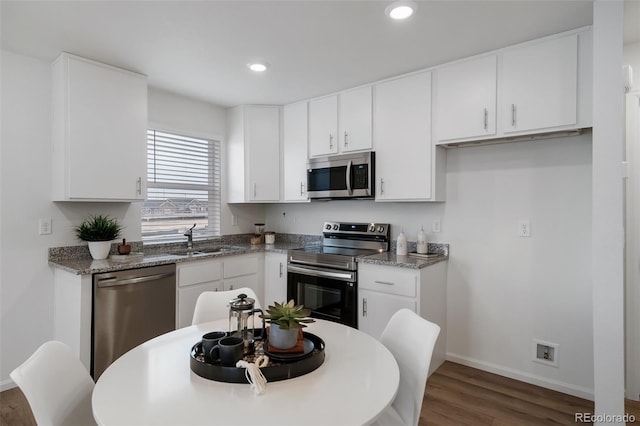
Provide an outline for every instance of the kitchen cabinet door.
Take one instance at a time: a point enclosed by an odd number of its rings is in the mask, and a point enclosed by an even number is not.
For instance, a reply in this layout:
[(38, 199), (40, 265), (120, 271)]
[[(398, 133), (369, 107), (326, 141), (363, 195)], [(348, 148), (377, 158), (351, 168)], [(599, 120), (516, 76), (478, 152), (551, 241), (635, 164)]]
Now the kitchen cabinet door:
[(248, 105), (233, 108), (228, 112), (227, 127), (227, 153), (228, 165), (227, 169), (228, 201), (232, 203), (249, 202), (277, 202), (280, 198), (280, 106), (260, 106)]
[(309, 101), (309, 156), (311, 157), (334, 154), (338, 152), (338, 140), (337, 136), (338, 124), (338, 95), (334, 95)]
[(466, 61), (442, 67), (436, 71), (434, 92), (435, 126), (437, 142), (482, 136), (496, 135), (497, 56), (491, 55), (482, 58)]
[(423, 72), (381, 83), (375, 86), (375, 96), (374, 119), (375, 127), (374, 134), (376, 150), (376, 201), (426, 201), (432, 199), (432, 155), (431, 132), (431, 72)]
[(265, 285), (264, 294), (265, 292), (264, 308), (275, 302), (281, 303), (287, 301), (287, 255), (279, 253), (265, 253)]
[(179, 288), (178, 295), (178, 306), (177, 319), (178, 323), (177, 328), (182, 328), (191, 325), (197, 300), (200, 294), (205, 291), (222, 291), (222, 281), (212, 281)]
[(283, 201), (308, 201), (307, 187), (307, 173), (308, 127), (308, 110), (307, 101), (294, 104), (286, 105), (283, 109)]
[(358, 329), (377, 339), (379, 339), (391, 316), (400, 309), (405, 308), (417, 313), (417, 299), (389, 294), (381, 293), (365, 289), (359, 289), (359, 308)]
[(344, 152), (359, 151), (372, 149), (372, 87), (369, 86), (343, 92), (339, 96), (339, 151)]
[(572, 35), (537, 43), (524, 47), (507, 51), (502, 55), (502, 70), (501, 85), (503, 93), (502, 109), (503, 115), (503, 129), (505, 133), (527, 132), (533, 130), (573, 125), (577, 124), (577, 99), (578, 35)]
[(142, 200), (146, 198), (146, 176), (147, 84), (145, 76), (72, 55), (64, 53), (53, 63), (52, 131), (53, 145), (53, 200), (58, 201), (127, 201)]

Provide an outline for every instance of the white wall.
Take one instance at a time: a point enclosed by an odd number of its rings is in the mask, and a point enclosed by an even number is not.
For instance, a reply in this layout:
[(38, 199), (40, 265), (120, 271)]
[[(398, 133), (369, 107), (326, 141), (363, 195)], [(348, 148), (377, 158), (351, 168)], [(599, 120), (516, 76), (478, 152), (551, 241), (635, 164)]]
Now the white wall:
[[(266, 227), (275, 231), (320, 234), (323, 220), (344, 220), (390, 222), (394, 239), (403, 226), (410, 240), (415, 241), (418, 229), (424, 223), (430, 241), (449, 242), (447, 351), (450, 359), (551, 388), (586, 397), (592, 397), (593, 383), (592, 332), (590, 271), (591, 211), (591, 136), (587, 134), (575, 137), (487, 146), (450, 149), (447, 153), (447, 191), (445, 203), (378, 203), (371, 201), (335, 201), (300, 204), (272, 205), (267, 208)], [(531, 362), (533, 338), (559, 344), (559, 367), (555, 368)], [(531, 223), (532, 238), (516, 237), (517, 222), (527, 218)], [(430, 231), (433, 219), (442, 219), (442, 232), (436, 235)]]
[[(74, 238), (73, 229), (86, 215), (100, 212), (119, 218), (125, 227), (124, 237), (133, 241), (140, 238), (140, 209), (138, 204), (120, 203), (55, 203), (51, 202), (50, 76), (49, 64), (35, 59), (2, 51), (1, 62), (1, 113), (0, 222), (1, 241), (0, 246), (0, 389), (10, 384), (8, 379), (10, 371), (22, 362), (41, 344), (52, 337), (53, 303), (53, 274), (47, 263), (47, 247), (81, 244)], [(38, 218), (52, 218), (52, 235), (38, 235)]]

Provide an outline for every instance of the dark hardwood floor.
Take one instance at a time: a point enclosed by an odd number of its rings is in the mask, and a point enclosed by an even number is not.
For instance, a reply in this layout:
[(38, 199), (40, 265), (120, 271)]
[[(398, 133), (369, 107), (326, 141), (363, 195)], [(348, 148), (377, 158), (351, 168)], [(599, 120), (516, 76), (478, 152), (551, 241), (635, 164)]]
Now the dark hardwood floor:
[[(502, 425), (575, 425), (575, 413), (593, 413), (593, 402), (514, 380), (450, 362), (445, 362), (428, 380), (425, 397), (421, 413), (420, 426)], [(36, 424), (25, 398), (18, 388), (0, 393), (1, 420), (0, 426), (31, 426)], [(640, 402), (626, 400), (626, 413), (635, 416), (636, 422), (640, 423)]]

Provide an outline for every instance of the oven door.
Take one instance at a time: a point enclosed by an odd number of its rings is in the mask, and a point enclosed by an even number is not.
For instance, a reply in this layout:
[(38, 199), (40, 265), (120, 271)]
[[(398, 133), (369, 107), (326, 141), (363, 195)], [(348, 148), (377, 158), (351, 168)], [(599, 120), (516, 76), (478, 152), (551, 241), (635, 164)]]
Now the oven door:
[(297, 304), (301, 304), (311, 310), (311, 317), (318, 318), (341, 323), (352, 327), (357, 328), (357, 297), (356, 272), (290, 264), (288, 268), (287, 291), (287, 300), (293, 299)]

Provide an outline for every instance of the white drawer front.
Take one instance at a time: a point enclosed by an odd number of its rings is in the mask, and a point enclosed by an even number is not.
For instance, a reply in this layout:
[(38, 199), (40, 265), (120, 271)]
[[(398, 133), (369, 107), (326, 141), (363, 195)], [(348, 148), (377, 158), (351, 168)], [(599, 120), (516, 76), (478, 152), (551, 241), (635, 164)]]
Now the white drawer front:
[(224, 278), (227, 278), (257, 273), (258, 269), (258, 258), (254, 255), (239, 255), (224, 259)]
[(417, 297), (417, 291), (418, 274), (417, 272), (395, 267), (390, 267), (364, 264), (359, 266), (358, 277), (358, 284), (359, 288), (372, 290), (385, 293), (394, 294), (410, 297)]
[(178, 264), (178, 282), (180, 287), (207, 282), (209, 282), (221, 279), (222, 275), (221, 270), (222, 263), (216, 260), (203, 261)]

